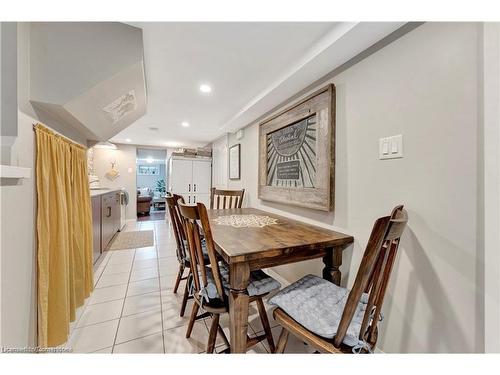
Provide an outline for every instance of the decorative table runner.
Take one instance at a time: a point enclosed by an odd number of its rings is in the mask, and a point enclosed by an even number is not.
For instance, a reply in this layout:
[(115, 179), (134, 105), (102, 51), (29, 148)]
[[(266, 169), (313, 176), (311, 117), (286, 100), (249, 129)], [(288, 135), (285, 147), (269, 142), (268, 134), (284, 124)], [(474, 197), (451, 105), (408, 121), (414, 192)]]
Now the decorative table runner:
[(235, 215), (221, 216), (213, 220), (216, 224), (221, 225), (231, 226), (236, 228), (251, 227), (264, 227), (270, 225), (277, 224), (277, 219), (266, 216), (252, 214), (248, 215)]

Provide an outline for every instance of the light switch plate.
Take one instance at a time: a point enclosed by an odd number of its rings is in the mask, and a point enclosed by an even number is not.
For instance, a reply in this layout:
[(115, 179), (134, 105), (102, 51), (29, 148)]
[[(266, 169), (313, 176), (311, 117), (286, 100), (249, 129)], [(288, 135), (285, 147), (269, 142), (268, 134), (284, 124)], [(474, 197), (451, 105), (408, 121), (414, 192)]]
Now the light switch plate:
[(236, 138), (237, 140), (241, 140), (244, 136), (244, 131), (245, 130), (241, 129), (237, 131), (236, 134)]
[(388, 159), (403, 158), (403, 142), (402, 135), (398, 135), (379, 139), (379, 159), (383, 160)]

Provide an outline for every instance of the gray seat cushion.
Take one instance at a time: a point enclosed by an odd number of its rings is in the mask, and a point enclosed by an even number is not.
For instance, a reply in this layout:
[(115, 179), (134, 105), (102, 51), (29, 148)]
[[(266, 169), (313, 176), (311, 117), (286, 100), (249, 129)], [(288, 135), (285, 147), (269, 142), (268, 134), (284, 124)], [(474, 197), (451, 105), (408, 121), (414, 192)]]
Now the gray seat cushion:
[[(249, 296), (257, 296), (264, 295), (281, 287), (281, 284), (273, 278), (259, 269), (258, 271), (252, 271), (250, 275), (250, 280), (247, 289)], [(207, 277), (207, 285), (202, 293), (210, 300), (215, 299), (220, 299), (216, 289), (215, 282), (213, 278), (211, 268), (206, 267)], [(224, 264), (220, 264), (219, 267), (225, 294), (228, 294), (230, 289), (229, 278), (229, 270)]]
[[(308, 275), (285, 288), (270, 299), (269, 303), (279, 307), (305, 328), (314, 333), (325, 338), (332, 339), (336, 334), (348, 296), (349, 290), (338, 286), (317, 276)], [(368, 300), (368, 296), (364, 293), (358, 305), (345, 337), (343, 343), (349, 346), (355, 346), (359, 344), (359, 335)]]
[[(263, 295), (270, 292), (280, 288), (281, 284), (276, 280), (262, 271), (263, 270), (257, 270), (250, 273), (250, 280), (248, 285), (247, 290), (249, 296), (256, 296)], [(229, 270), (225, 264), (221, 263), (219, 267), (225, 288), (229, 289)]]
[[(206, 246), (206, 241), (203, 237), (200, 242), (201, 242), (201, 246), (205, 264), (208, 264), (209, 260), (207, 247)], [(190, 261), (190, 255), (189, 246), (187, 240), (183, 240), (186, 252), (186, 260), (189, 261)]]

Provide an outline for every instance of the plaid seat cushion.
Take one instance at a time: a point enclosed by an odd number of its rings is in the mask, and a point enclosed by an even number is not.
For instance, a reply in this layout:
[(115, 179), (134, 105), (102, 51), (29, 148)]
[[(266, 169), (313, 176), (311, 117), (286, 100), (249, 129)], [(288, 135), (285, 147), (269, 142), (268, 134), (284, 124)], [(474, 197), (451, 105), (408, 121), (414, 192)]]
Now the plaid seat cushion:
[[(258, 271), (252, 271), (250, 275), (250, 280), (247, 289), (249, 296), (257, 296), (264, 295), (281, 287), (281, 284), (276, 280), (259, 269)], [(214, 280), (212, 274), (212, 270), (210, 267), (206, 267), (207, 277), (207, 284), (204, 288), (203, 292), (209, 300), (214, 299), (221, 299), (217, 292)], [(221, 263), (219, 266), (220, 272), (225, 293), (228, 294), (230, 289), (229, 278), (229, 271), (226, 265)]]
[[(328, 281), (316, 276), (308, 275), (280, 291), (269, 300), (270, 304), (278, 306), (305, 328), (314, 333), (325, 338), (332, 339), (336, 334), (349, 293), (348, 289), (340, 287)], [(359, 335), (368, 300), (368, 296), (363, 294), (348, 329), (345, 337), (343, 343), (350, 346), (355, 346), (359, 344)]]
[[(205, 263), (206, 264), (210, 263), (209, 262), (208, 251), (206, 246), (206, 242), (204, 238), (202, 238), (200, 242), (201, 242), (201, 247)], [(189, 248), (187, 240), (183, 240), (186, 251), (186, 260), (190, 261), (190, 255)]]

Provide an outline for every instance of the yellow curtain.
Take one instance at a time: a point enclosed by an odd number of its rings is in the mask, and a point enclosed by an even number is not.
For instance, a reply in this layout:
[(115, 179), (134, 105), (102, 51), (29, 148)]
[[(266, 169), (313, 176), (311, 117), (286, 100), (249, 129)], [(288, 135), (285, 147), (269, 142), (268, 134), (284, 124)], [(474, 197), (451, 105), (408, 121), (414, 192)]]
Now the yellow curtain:
[(45, 347), (57, 346), (66, 342), (69, 334), (69, 323), (75, 319), (75, 309), (82, 305), (93, 289), (92, 248), (92, 219), (90, 193), (87, 172), (86, 149), (58, 135), (38, 123), (35, 127), (36, 139), (36, 175), (37, 197), (37, 249), (38, 271), (38, 341), (40, 346)]

